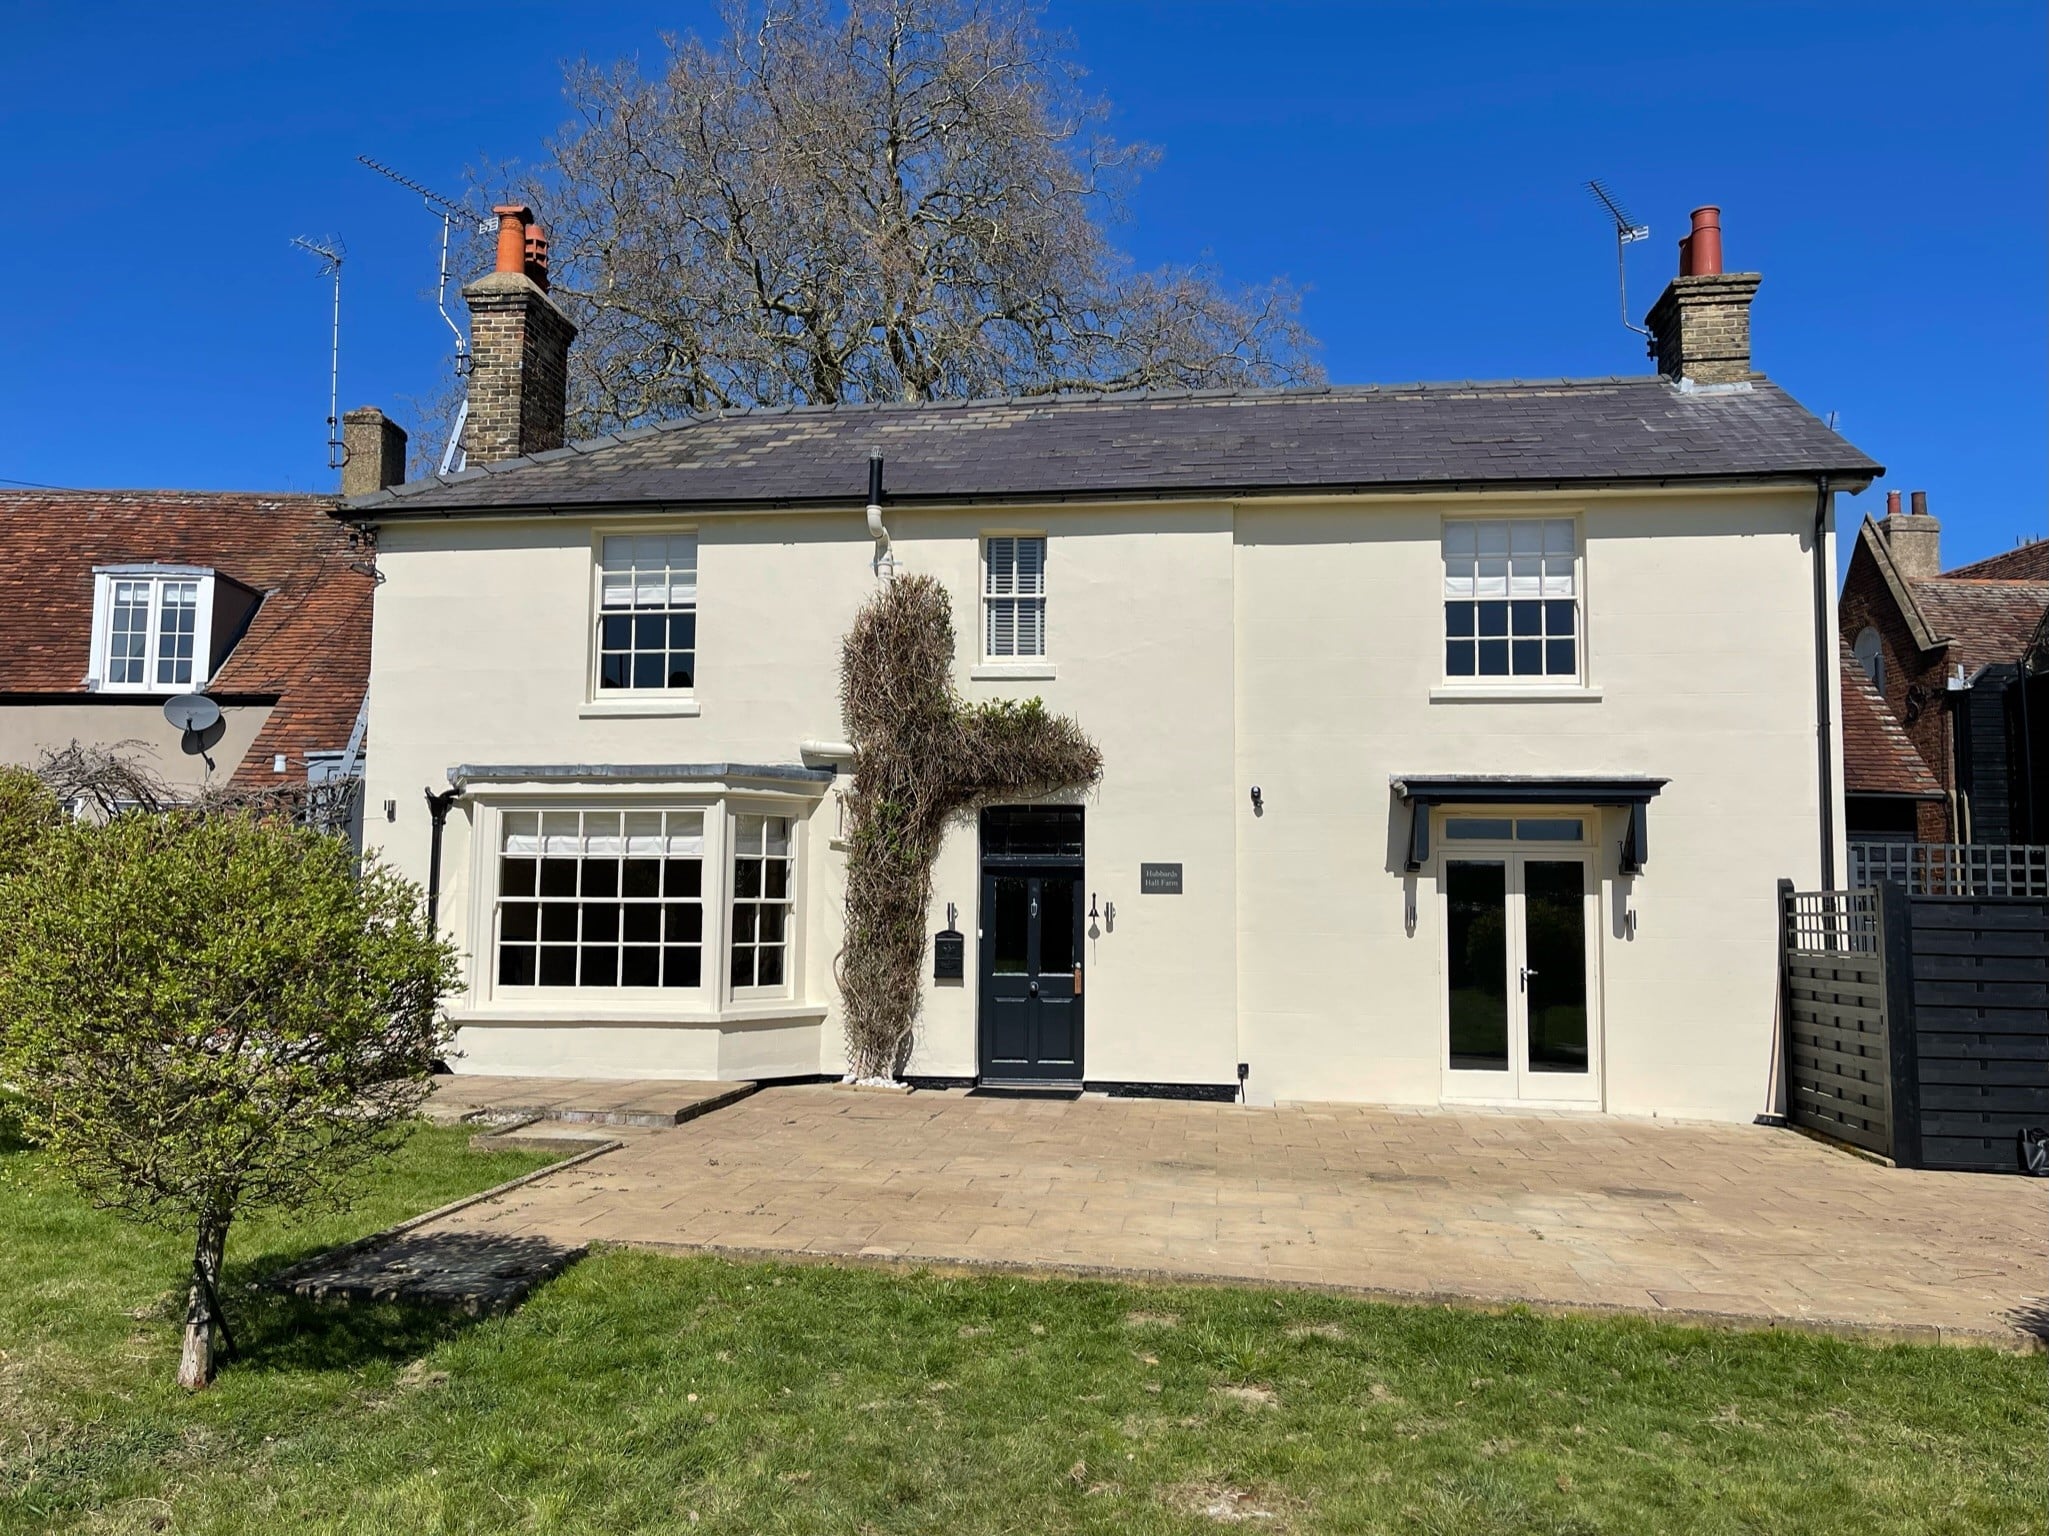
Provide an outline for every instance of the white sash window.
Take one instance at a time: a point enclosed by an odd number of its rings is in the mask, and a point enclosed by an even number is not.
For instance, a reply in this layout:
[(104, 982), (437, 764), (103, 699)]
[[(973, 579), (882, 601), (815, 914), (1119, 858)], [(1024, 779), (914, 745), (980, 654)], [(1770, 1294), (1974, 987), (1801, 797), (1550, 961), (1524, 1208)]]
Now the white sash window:
[(1453, 520), (1444, 524), (1443, 543), (1446, 677), (1452, 681), (1514, 679), (1573, 682), (1580, 676), (1583, 635), (1576, 526), (1571, 519)]
[(985, 656), (989, 659), (1046, 656), (1046, 539), (1042, 536), (990, 536), (985, 542), (984, 582)]
[(601, 543), (596, 648), (598, 693), (689, 690), (695, 687), (698, 541), (695, 533), (661, 535), (606, 536)]

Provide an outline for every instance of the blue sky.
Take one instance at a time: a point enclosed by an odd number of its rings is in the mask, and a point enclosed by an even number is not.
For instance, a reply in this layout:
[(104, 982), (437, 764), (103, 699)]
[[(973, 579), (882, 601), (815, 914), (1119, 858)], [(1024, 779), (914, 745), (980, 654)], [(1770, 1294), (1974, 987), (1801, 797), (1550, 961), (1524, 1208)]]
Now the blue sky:
[[(1056, 3), (1049, 11), (1116, 109), (1115, 130), (1165, 148), (1117, 236), (1142, 264), (1203, 258), (1241, 282), (1283, 274), (1307, 290), (1305, 314), (1334, 381), (1599, 375), (1648, 367), (1616, 315), (1612, 239), (1579, 183), (1605, 177), (1654, 231), (1630, 256), (1631, 304), (1639, 318), (1674, 267), (1674, 244), (1692, 205), (1722, 204), (1729, 266), (1765, 273), (1753, 321), (1757, 363), (1891, 470), (1847, 511), (1871, 507), (1888, 487), (1929, 489), (1952, 564), (2046, 531), (2045, 8), (2039, 4), (1244, 4)], [(661, 31), (716, 28), (711, 3), (167, 6), (0, 1), (0, 148), (9, 171), (0, 288), (12, 313), (0, 332), (0, 478), (61, 485), (324, 489), (329, 293), (292, 235), (338, 233), (346, 242), (341, 403), (390, 405), (435, 389), (446, 337), (429, 301), (437, 226), (409, 196), (354, 164), (365, 152), (451, 191), (479, 159), (532, 157), (562, 121), (561, 61), (657, 55)]]

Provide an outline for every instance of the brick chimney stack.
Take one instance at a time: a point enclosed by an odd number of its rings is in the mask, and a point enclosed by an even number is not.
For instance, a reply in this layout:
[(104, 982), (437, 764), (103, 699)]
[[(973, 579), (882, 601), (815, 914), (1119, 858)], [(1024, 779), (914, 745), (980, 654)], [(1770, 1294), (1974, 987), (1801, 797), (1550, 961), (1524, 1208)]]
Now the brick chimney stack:
[(1680, 241), (1680, 272), (1653, 307), (1644, 322), (1652, 334), (1652, 351), (1661, 374), (1685, 384), (1708, 385), (1741, 383), (1752, 377), (1749, 310), (1762, 275), (1723, 272), (1720, 209), (1709, 205), (1693, 211), (1691, 232)]
[(365, 407), (343, 413), (344, 463), (341, 478), (341, 494), (345, 498), (367, 495), (405, 480), (407, 433), (379, 409)]
[(466, 465), (473, 467), (561, 447), (564, 440), (568, 348), (577, 331), (548, 295), (548, 242), (529, 207), (509, 203), (493, 209), (499, 220), (494, 271), (462, 289), (472, 315), (468, 413), (463, 436)]
[(1909, 512), (1902, 514), (1899, 508), (1899, 492), (1888, 493), (1888, 513), (1878, 524), (1894, 563), (1902, 575), (1913, 580), (1933, 578), (1941, 574), (1940, 523), (1928, 513), (1926, 490), (1914, 490), (1911, 495)]

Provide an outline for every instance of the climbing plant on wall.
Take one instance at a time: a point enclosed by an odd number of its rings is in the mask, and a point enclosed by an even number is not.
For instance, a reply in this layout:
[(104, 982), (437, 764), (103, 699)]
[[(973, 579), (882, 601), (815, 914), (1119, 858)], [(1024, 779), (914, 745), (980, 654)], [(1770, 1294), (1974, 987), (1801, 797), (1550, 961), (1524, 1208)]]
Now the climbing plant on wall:
[(859, 613), (843, 644), (841, 699), (853, 756), (853, 784), (846, 798), (848, 851), (844, 943), (835, 967), (845, 1015), (850, 1074), (859, 1079), (895, 1078), (908, 1057), (918, 1008), (934, 864), (948, 826), (987, 805), (1091, 787), (1102, 777), (1101, 753), (1074, 720), (1048, 713), (1038, 699), (970, 704), (959, 698), (952, 680), (955, 640), (950, 601), (940, 583), (927, 575), (891, 579)]

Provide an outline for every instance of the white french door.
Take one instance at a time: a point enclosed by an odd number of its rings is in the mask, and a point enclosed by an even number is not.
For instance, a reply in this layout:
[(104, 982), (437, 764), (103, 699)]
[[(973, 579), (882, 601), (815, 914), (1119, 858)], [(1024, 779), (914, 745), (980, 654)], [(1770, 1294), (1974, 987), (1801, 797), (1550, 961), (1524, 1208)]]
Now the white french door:
[[(1598, 1104), (1601, 1100), (1595, 933), (1598, 888), (1591, 852), (1566, 847), (1520, 846), (1511, 835), (1497, 842), (1471, 838), (1445, 841), (1439, 884), (1446, 931), (1444, 1097), (1453, 1101)], [(1526, 819), (1513, 824), (1518, 828), (1579, 825)], [(1489, 832), (1509, 829), (1507, 820), (1471, 824)]]

